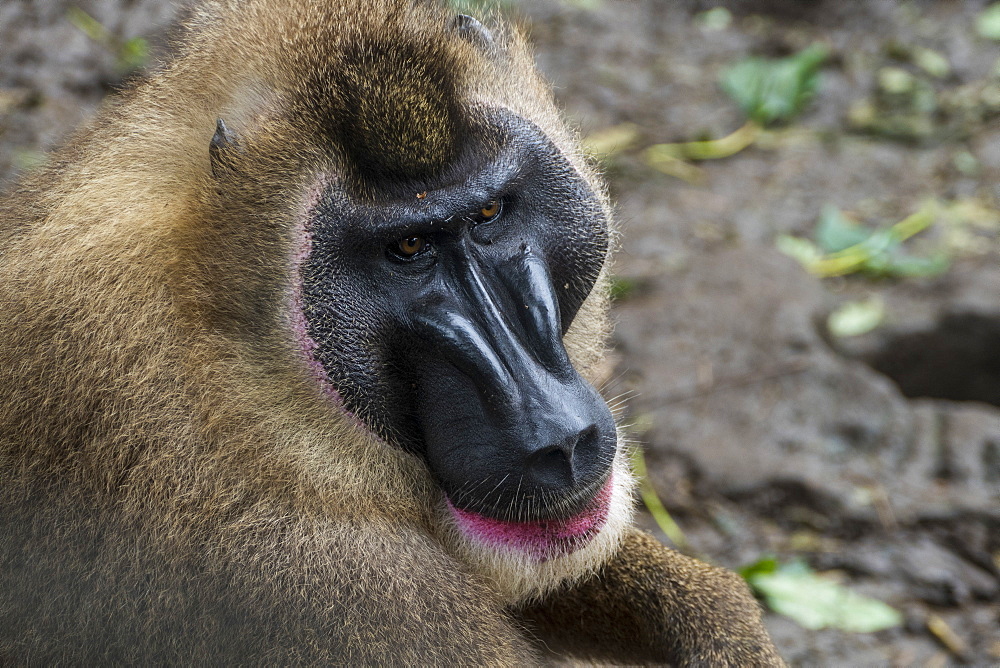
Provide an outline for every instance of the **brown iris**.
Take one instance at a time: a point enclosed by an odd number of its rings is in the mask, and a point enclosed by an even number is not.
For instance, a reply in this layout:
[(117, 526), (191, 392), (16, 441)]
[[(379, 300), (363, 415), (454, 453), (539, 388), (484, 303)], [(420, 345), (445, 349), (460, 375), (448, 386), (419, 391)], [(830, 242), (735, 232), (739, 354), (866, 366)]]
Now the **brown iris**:
[(490, 200), (480, 209), (479, 213), (482, 219), (486, 221), (493, 219), (500, 213), (501, 208), (501, 204), (499, 200)]
[(414, 235), (400, 240), (397, 247), (399, 254), (405, 257), (411, 257), (423, 250), (426, 244), (424, 237)]

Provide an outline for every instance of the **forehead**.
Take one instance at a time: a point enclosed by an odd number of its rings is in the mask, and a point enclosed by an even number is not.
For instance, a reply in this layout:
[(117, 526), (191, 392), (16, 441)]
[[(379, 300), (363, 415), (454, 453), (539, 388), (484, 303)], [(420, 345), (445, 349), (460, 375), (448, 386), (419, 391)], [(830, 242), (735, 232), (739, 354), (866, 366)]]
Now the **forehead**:
[(419, 178), (409, 175), (393, 182), (383, 184), (376, 190), (358, 187), (351, 175), (341, 172), (335, 177), (328, 174), (322, 175), (314, 188), (324, 192), (324, 206), (334, 208), (342, 214), (352, 213), (357, 215), (358, 220), (377, 225), (377, 220), (387, 214), (421, 218), (449, 218), (458, 208), (475, 208), (510, 187), (523, 188), (531, 184), (521, 183), (526, 177), (536, 180), (556, 169), (563, 171), (572, 170), (540, 127), (504, 108), (475, 106), (469, 108), (464, 123), (468, 133), (461, 137), (456, 158), (432, 174)]
[(455, 159), (461, 137), (469, 132), (466, 111), (460, 97), (462, 70), (458, 63), (445, 52), (408, 43), (396, 44), (375, 41), (354, 45), (347, 53), (347, 65), (336, 73), (333, 84), (338, 95), (328, 118), (331, 130), (351, 161), (368, 178), (381, 176), (421, 178), (441, 171), (447, 163)]
[(484, 66), (476, 49), (452, 30), (441, 16), (412, 18), (430, 23), (417, 29), (396, 17), (389, 17), (365, 31), (357, 31), (314, 48), (297, 62), (301, 76), (294, 92), (300, 112), (310, 118), (322, 137), (337, 149), (344, 164), (362, 181), (373, 182), (428, 178), (459, 158), (460, 148), (471, 131), (467, 95), (469, 77)]

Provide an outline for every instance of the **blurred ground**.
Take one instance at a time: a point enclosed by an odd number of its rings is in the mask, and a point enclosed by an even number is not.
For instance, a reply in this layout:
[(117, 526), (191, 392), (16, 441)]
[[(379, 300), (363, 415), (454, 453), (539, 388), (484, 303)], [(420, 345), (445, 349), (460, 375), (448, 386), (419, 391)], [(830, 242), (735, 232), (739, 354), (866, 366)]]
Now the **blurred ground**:
[[(851, 3), (828, 0), (760, 0), (725, 3), (733, 18), (727, 26), (706, 27), (700, 13), (723, 2), (604, 1), (582, 8), (551, 1), (524, 3), (515, 8), (537, 46), (539, 65), (556, 86), (556, 95), (584, 135), (628, 122), (639, 126), (636, 149), (653, 143), (723, 136), (740, 126), (743, 117), (715, 84), (722, 66), (750, 55), (784, 55), (818, 41), (833, 50), (816, 99), (799, 120), (764, 143), (725, 160), (702, 163), (702, 180), (690, 183), (654, 171), (634, 149), (609, 157), (607, 171), (624, 231), (616, 272), (636, 288), (616, 306), (618, 371), (608, 396), (623, 394), (635, 437), (645, 444), (652, 480), (668, 508), (684, 529), (696, 554), (733, 569), (767, 554), (804, 556), (815, 569), (838, 571), (851, 588), (888, 602), (906, 615), (904, 627), (872, 634), (806, 630), (773, 613), (768, 623), (784, 655), (796, 665), (1000, 665), (1000, 285), (1000, 240), (991, 222), (1000, 220), (1000, 44), (977, 37), (973, 25), (985, 3), (959, 0)], [(176, 10), (156, 0), (14, 0), (0, 4), (0, 189), (88, 115), (121, 77), (114, 54), (67, 21), (67, 8), (79, 5), (120, 39), (159, 34)], [(872, 281), (860, 278), (816, 279), (773, 247), (778, 233), (810, 236), (823, 204), (833, 203), (869, 223), (893, 222), (916, 210), (930, 196), (976, 212), (981, 224), (929, 234), (957, 234), (951, 270), (936, 278)], [(838, 339), (826, 333), (825, 316), (842, 302), (879, 295), (887, 313), (882, 327), (860, 337)], [(886, 67), (911, 73), (922, 104), (881, 115), (880, 74)], [(926, 49), (944, 57), (946, 69), (919, 57)]]

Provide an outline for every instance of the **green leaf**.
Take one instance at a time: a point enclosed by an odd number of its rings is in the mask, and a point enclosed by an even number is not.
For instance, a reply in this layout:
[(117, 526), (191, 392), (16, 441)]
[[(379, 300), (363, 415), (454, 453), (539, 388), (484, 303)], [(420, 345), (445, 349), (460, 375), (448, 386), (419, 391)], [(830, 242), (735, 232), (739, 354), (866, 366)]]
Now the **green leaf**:
[(779, 568), (779, 563), (774, 555), (769, 555), (761, 558), (757, 561), (743, 567), (738, 570), (739, 575), (748, 581), (752, 578), (758, 575), (774, 573)]
[(611, 277), (610, 292), (612, 300), (616, 302), (624, 301), (634, 294), (639, 285), (639, 281), (635, 279), (622, 276), (615, 275)]
[(825, 207), (817, 224), (817, 245), (803, 238), (780, 234), (775, 241), (778, 250), (798, 260), (809, 272), (822, 277), (840, 276), (857, 273), (877, 278), (933, 277), (949, 269), (950, 262), (947, 252), (942, 250), (931, 256), (914, 256), (904, 251), (904, 242), (934, 224), (940, 213), (938, 205), (931, 200), (914, 213), (889, 227), (870, 229), (855, 224), (834, 207)]
[(994, 40), (1000, 40), (1000, 3), (994, 3), (982, 11), (977, 18), (976, 23), (977, 32), (982, 36)]
[(804, 266), (808, 267), (818, 260), (823, 256), (822, 252), (815, 244), (808, 240), (800, 237), (782, 234), (778, 236), (775, 243), (778, 250), (784, 254), (789, 256), (798, 261)]
[(878, 85), (881, 90), (892, 95), (906, 95), (914, 92), (916, 85), (916, 78), (908, 71), (899, 67), (883, 67), (877, 72)]
[(127, 73), (143, 67), (148, 63), (150, 51), (148, 41), (141, 37), (135, 37), (127, 40), (123, 40), (114, 34), (93, 17), (77, 7), (70, 7), (67, 11), (67, 20), (91, 39), (116, 55), (118, 68), (121, 73)]
[(807, 629), (837, 628), (845, 631), (863, 633), (878, 631), (900, 625), (903, 616), (893, 608), (877, 600), (855, 593), (834, 580), (815, 573), (800, 560), (790, 564), (779, 566), (775, 571), (754, 573), (747, 578), (752, 587), (761, 595), (772, 610), (789, 617)]
[(721, 82), (723, 88), (741, 108), (748, 118), (763, 125), (788, 120), (795, 116), (812, 96), (818, 84), (818, 72), (828, 54), (826, 47), (816, 44), (788, 58), (774, 60), (752, 57), (732, 65), (723, 72)]
[(34, 149), (17, 148), (12, 151), (11, 161), (15, 169), (19, 171), (28, 171), (36, 169), (44, 165), (48, 160), (48, 154)]
[(843, 304), (832, 312), (829, 316), (827, 322), (828, 331), (835, 337), (842, 337), (857, 336), (872, 331), (882, 323), (885, 313), (884, 304), (877, 296), (863, 301), (850, 301)]
[(919, 278), (933, 277), (944, 273), (950, 266), (949, 258), (945, 254), (941, 253), (932, 257), (918, 257), (900, 254), (890, 255), (887, 261), (887, 275), (895, 277), (908, 278), (906, 277)]
[(149, 44), (144, 38), (136, 37), (123, 42), (118, 53), (118, 66), (121, 71), (127, 72), (144, 67), (148, 63), (150, 55)]
[(871, 233), (866, 240), (859, 245), (868, 255), (873, 257), (882, 254), (886, 254), (897, 248), (902, 242), (892, 227), (887, 229), (878, 229)]
[(872, 234), (872, 230), (863, 226), (852, 220), (834, 205), (827, 204), (823, 208), (815, 230), (816, 241), (820, 248), (827, 253), (838, 252), (867, 240)]
[(726, 29), (731, 25), (733, 18), (731, 12), (724, 7), (716, 7), (698, 14), (695, 18), (695, 22), (708, 31), (718, 31)]
[(951, 71), (951, 65), (945, 56), (938, 52), (924, 47), (915, 47), (912, 52), (912, 59), (915, 64), (932, 77), (939, 78), (947, 77)]

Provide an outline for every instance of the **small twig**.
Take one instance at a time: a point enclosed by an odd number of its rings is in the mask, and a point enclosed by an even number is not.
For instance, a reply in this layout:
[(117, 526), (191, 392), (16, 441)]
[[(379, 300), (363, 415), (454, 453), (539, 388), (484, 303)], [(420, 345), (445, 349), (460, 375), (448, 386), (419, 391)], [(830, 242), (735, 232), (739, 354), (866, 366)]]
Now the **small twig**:
[(636, 447), (633, 452), (633, 469), (640, 482), (640, 494), (643, 502), (661, 530), (676, 547), (683, 549), (688, 546), (688, 542), (682, 530), (666, 509), (655, 490), (649, 478), (647, 468), (641, 447)]
[(718, 139), (701, 141), (656, 144), (646, 149), (645, 156), (648, 163), (655, 168), (660, 161), (669, 160), (699, 160), (719, 159), (729, 157), (745, 149), (754, 143), (759, 136), (762, 128), (753, 121), (747, 121), (743, 126), (726, 136)]
[(958, 658), (964, 660), (967, 652), (967, 646), (964, 640), (956, 634), (943, 618), (935, 614), (930, 614), (927, 619), (926, 624), (928, 629), (937, 640), (947, 649)]

